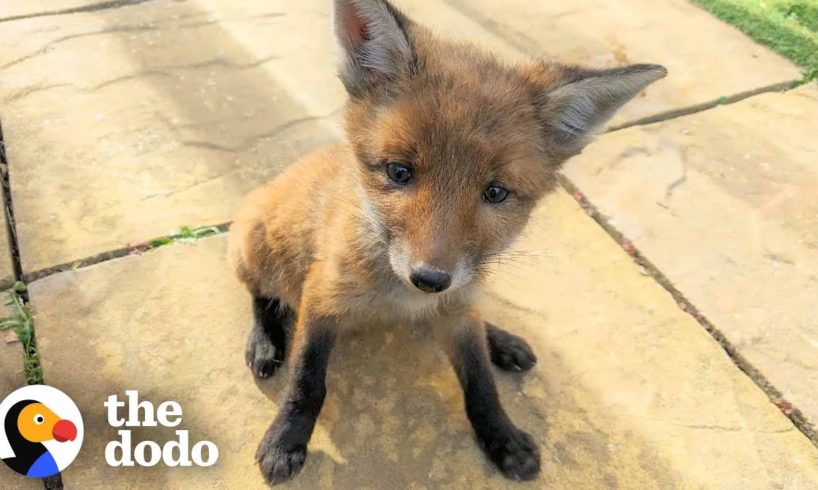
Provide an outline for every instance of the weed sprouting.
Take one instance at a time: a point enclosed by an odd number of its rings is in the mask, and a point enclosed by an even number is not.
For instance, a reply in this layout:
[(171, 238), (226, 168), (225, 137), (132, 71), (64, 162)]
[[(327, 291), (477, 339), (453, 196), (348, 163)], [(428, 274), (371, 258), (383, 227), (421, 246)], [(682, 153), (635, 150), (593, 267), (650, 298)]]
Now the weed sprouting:
[(11, 309), (10, 315), (0, 320), (0, 330), (14, 330), (23, 348), (24, 372), (27, 384), (43, 384), (43, 378), (42, 368), (36, 345), (34, 330), (34, 322), (32, 312), (24, 298), (28, 288), (24, 282), (17, 282), (9, 292), (9, 299), (6, 303)]

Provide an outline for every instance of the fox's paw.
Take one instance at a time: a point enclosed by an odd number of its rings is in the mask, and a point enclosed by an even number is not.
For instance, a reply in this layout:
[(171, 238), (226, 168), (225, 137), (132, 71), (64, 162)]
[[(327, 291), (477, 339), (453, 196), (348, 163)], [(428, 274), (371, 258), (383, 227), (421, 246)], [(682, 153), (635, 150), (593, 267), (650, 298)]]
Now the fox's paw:
[(500, 434), (495, 434), (490, 438), (480, 441), (488, 456), (503, 474), (507, 478), (515, 480), (532, 480), (538, 476), (540, 469), (540, 457), (538, 448), (529, 434), (512, 427), (511, 429)]
[(247, 365), (255, 376), (259, 378), (267, 378), (273, 375), (278, 367), (282, 365), (285, 359), (283, 346), (277, 346), (262, 332), (254, 328), (249, 336), (245, 352), (245, 359)]
[(508, 371), (526, 371), (532, 368), (537, 362), (537, 358), (530, 346), (522, 337), (512, 334), (493, 325), (488, 324), (487, 337), (491, 361), (501, 369)]
[(270, 485), (275, 485), (287, 481), (296, 475), (302, 469), (306, 456), (306, 445), (300, 444), (289, 445), (280, 440), (275, 431), (271, 429), (260, 443), (256, 455), (256, 460), (266, 481)]

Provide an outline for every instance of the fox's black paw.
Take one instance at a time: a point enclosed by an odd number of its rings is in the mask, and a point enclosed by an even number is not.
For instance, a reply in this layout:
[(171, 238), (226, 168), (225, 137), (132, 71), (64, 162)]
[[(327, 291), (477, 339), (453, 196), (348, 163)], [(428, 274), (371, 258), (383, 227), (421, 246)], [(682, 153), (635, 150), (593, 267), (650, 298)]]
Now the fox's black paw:
[(536, 478), (540, 470), (540, 457), (539, 450), (530, 435), (515, 428), (513, 428), (503, 433), (494, 435), (480, 442), (488, 456), (506, 478), (517, 480), (531, 480)]
[(306, 456), (306, 444), (287, 444), (278, 436), (280, 432), (271, 428), (265, 435), (257, 450), (256, 460), (266, 481), (270, 485), (275, 485), (286, 481), (292, 478), (300, 471), (304, 464)]
[(285, 359), (283, 346), (277, 346), (262, 332), (258, 329), (254, 328), (250, 333), (246, 347), (245, 354), (246, 363), (256, 377), (261, 378), (267, 378), (273, 375), (278, 367), (282, 365)]
[(537, 362), (537, 358), (528, 343), (522, 338), (501, 329), (491, 324), (487, 324), (487, 337), (489, 350), (492, 363), (504, 370), (509, 371), (526, 371), (532, 368)]

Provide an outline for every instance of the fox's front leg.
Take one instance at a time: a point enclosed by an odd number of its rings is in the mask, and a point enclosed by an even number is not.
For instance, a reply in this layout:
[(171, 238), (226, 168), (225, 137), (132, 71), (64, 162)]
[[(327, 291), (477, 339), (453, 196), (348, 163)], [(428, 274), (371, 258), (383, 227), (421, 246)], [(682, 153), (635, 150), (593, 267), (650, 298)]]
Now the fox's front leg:
[(463, 390), (466, 411), (478, 441), (489, 458), (508, 479), (529, 480), (536, 478), (540, 468), (540, 460), (539, 451), (531, 436), (515, 427), (505, 412), (500, 402), (491, 372), (485, 325), (476, 313), (470, 312), (462, 318), (448, 321), (444, 328), (444, 335), (447, 351)]
[(272, 485), (288, 480), (300, 470), (305, 461), (307, 446), (325, 398), (326, 391), (325, 380), (327, 367), (336, 336), (336, 323), (333, 318), (311, 314), (309, 308), (300, 308), (290, 358), (290, 378), (276, 418), (264, 436), (257, 450), (256, 459), (267, 482)]
[(286, 347), (286, 325), (293, 320), (293, 313), (276, 298), (270, 298), (253, 295), (253, 322), (246, 346), (245, 357), (247, 365), (257, 378), (267, 378), (274, 374), (275, 370), (284, 363)]

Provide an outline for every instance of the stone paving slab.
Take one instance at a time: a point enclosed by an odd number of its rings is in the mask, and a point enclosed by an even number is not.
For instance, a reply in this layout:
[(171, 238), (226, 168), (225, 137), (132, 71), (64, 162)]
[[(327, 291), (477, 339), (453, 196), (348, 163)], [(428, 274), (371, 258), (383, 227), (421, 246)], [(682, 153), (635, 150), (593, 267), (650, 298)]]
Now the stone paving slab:
[[(218, 223), (230, 219), (232, 206), (248, 189), (269, 178), (298, 155), (335, 137), (338, 125), (334, 118), (345, 97), (335, 74), (334, 50), (326, 0), (253, 2), (153, 0), (136, 5), (93, 12), (6, 22), (0, 32), (2, 82), (0, 91), (12, 164), (17, 174), (15, 191), (24, 268), (29, 271), (54, 266), (169, 233), (180, 226)], [(624, 110), (614, 124), (800, 77), (797, 68), (683, 1), (658, 5), (642, 0), (629, 0), (614, 8), (600, 2), (515, 2), (502, 8), (489, 2), (431, 2), (408, 0), (397, 3), (424, 24), (453, 37), (474, 41), (510, 58), (545, 54), (601, 66), (648, 60), (669, 65), (672, 74)], [(32, 0), (24, 3), (29, 11), (46, 11), (75, 5), (53, 0)], [(691, 42), (689, 32), (697, 32), (697, 41)]]
[[(301, 103), (297, 77), (283, 59), (295, 56), (281, 40), (292, 29), (280, 18), (281, 6), (262, 4), (249, 12), (230, 12), (224, 25), (210, 16), (215, 15), (198, 2), (157, 1), (125, 8), (53, 18), (39, 18), (5, 24), (0, 31), (2, 82), (0, 90), (10, 162), (15, 172), (14, 188), (24, 268), (29, 271), (64, 263), (169, 233), (183, 225), (213, 224), (229, 220), (232, 203), (257, 183), (266, 180), (299, 155), (334, 138), (336, 123), (332, 120), (340, 106), (306, 107)], [(263, 53), (247, 49), (238, 31), (264, 40)]]
[[(308, 464), (292, 485), (297, 488), (604, 488), (809, 488), (818, 485), (818, 451), (727, 358), (718, 345), (649, 277), (640, 274), (628, 257), (562, 190), (546, 200), (535, 216), (512, 264), (485, 299), (486, 317), (528, 337), (541, 359), (535, 370), (522, 376), (497, 373), (499, 389), (510, 415), (541, 443), (544, 467), (541, 479), (527, 485), (509, 483), (487, 464), (475, 444), (462, 408), (462, 398), (454, 374), (425, 331), (400, 327), (345, 336), (333, 355), (328, 382), (328, 397), (311, 443)], [(49, 382), (70, 394), (83, 410), (88, 434), (83, 452), (63, 477), (74, 488), (130, 487), (181, 488), (263, 488), (253, 457), (258, 440), (272, 418), (285, 376), (256, 384), (243, 362), (243, 348), (250, 319), (249, 298), (225, 266), (226, 237), (218, 236), (51, 276), (31, 284), (44, 367)], [(116, 435), (107, 424), (102, 403), (108, 395), (133, 388), (156, 403), (171, 398), (181, 403), (192, 440), (211, 439), (221, 448), (220, 464), (210, 469), (111, 469), (103, 463), (104, 444)], [(136, 437), (163, 441), (169, 434), (142, 430)]]
[(818, 185), (818, 85), (808, 84), (792, 91), (757, 96), (735, 104), (654, 125), (636, 127), (604, 135), (567, 166), (566, 174), (595, 206), (737, 347), (739, 352), (814, 423), (818, 422), (818, 357), (818, 202), (815, 198)]

